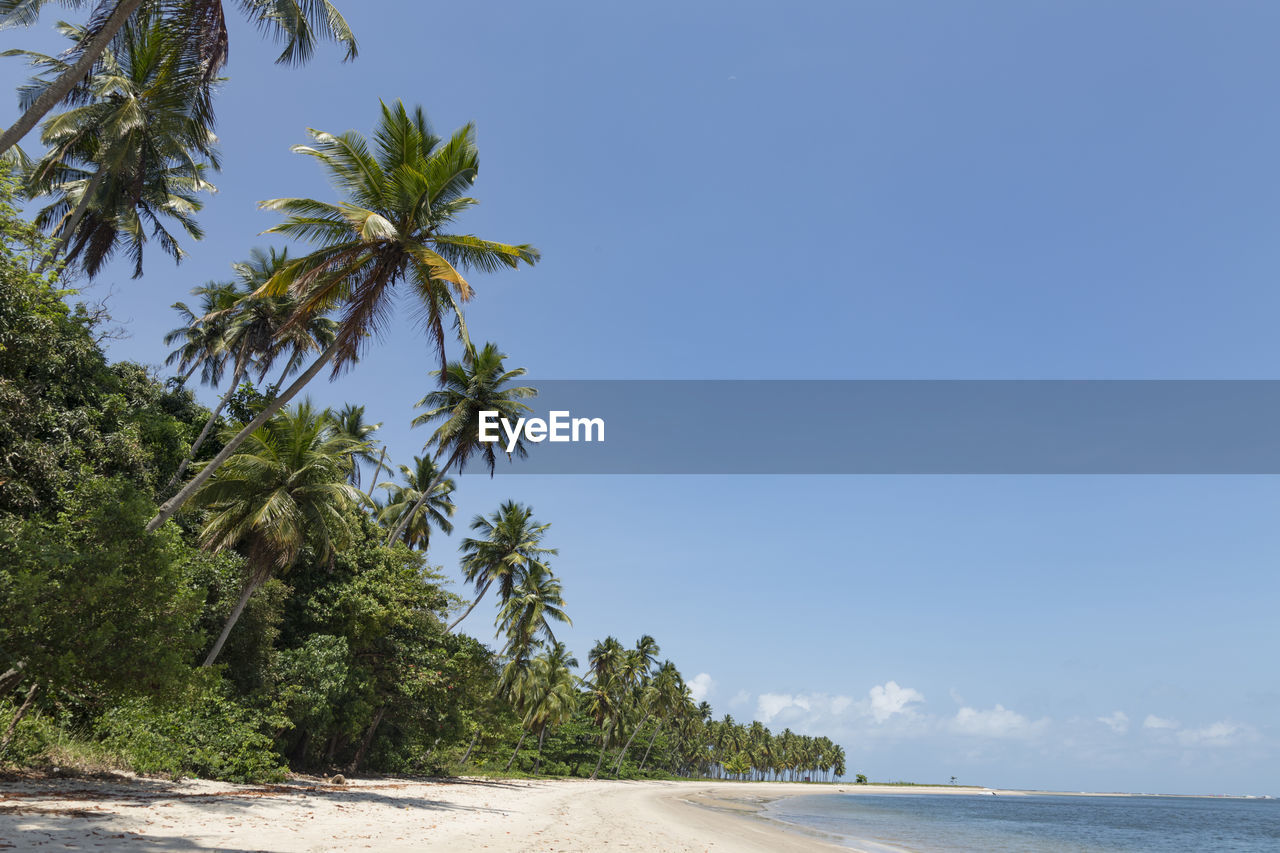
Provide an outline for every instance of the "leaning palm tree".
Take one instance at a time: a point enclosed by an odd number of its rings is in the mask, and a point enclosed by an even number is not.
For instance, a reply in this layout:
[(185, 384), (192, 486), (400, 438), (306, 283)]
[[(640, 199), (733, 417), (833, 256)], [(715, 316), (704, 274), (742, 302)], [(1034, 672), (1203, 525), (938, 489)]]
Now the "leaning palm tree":
[[(226, 357), (233, 365), (230, 385), (207, 420), (205, 425), (170, 481), (167, 488), (176, 486), (244, 378), (255, 369), (260, 382), (277, 361), (284, 360), (285, 367), (281, 382), (306, 355), (331, 343), (335, 333), (335, 321), (319, 314), (299, 319), (297, 301), (287, 293), (278, 297), (259, 293), (262, 284), (288, 259), (287, 252), (272, 249), (267, 252), (254, 248), (248, 260), (233, 265), (239, 285), (234, 302), (217, 313), (202, 317), (200, 321), (223, 328), (220, 342)], [(361, 437), (350, 437), (363, 446)]]
[(616, 738), (624, 711), (618, 689), (618, 672), (628, 652), (615, 637), (609, 636), (605, 640), (597, 642), (588, 655), (588, 667), (590, 674), (588, 685), (588, 712), (601, 731), (601, 752), (590, 779), (596, 779), (608, 749)]
[(542, 538), (550, 524), (540, 524), (534, 521), (531, 508), (512, 501), (506, 501), (488, 518), (478, 514), (472, 521), (471, 529), (480, 534), (479, 538), (467, 537), (460, 545), (463, 572), (466, 580), (476, 591), (475, 597), (464, 613), (448, 626), (447, 631), (452, 631), (475, 607), (494, 583), (498, 583), (500, 600), (505, 603), (510, 600), (516, 587), (534, 565), (545, 569), (544, 558), (558, 554), (558, 550), (541, 547)]
[(656, 725), (639, 766), (642, 771), (664, 723), (674, 718), (689, 701), (689, 691), (676, 667), (670, 661), (666, 661), (657, 671), (648, 690), (646, 698), (649, 709), (656, 721)]
[[(513, 386), (512, 382), (525, 374), (523, 367), (507, 371), (504, 364), (505, 357), (491, 341), (479, 351), (468, 341), (463, 362), (450, 362), (442, 375), (433, 371), (432, 376), (441, 376), (441, 389), (428, 394), (415, 405), (428, 410), (411, 421), (414, 427), (441, 420), (428, 444), (436, 446), (433, 462), (448, 453), (448, 458), (436, 475), (436, 480), (442, 480), (451, 469), (461, 472), (472, 455), (479, 455), (492, 476), (497, 465), (498, 443), (480, 441), (481, 412), (494, 413), (513, 422), (531, 409), (520, 400), (536, 397), (536, 390), (526, 386)], [(388, 545), (403, 535), (403, 528), (433, 492), (435, 480), (425, 488), (419, 501), (388, 536)], [(508, 453), (520, 457), (527, 456), (527, 450), (521, 437)]]
[[(117, 249), (125, 247), (135, 260), (135, 277), (141, 276), (145, 226), (150, 224), (153, 237), (166, 252), (181, 260), (183, 252), (163, 221), (171, 218), (196, 240), (202, 235), (192, 216), (202, 206), (197, 194), (214, 189), (204, 178), (207, 169), (219, 166), (211, 103), (211, 84), (203, 78), (197, 58), (189, 52), (175, 51), (163, 21), (153, 14), (140, 14), (122, 29), (112, 47), (102, 55), (97, 72), (85, 82), (69, 110), (51, 117), (44, 125), (41, 139), (50, 149), (33, 167), (28, 190), (33, 197), (49, 195), (55, 200), (36, 215), (37, 225), (51, 229), (57, 241), (44, 263), (65, 252), (70, 262), (78, 258), (91, 278)], [(21, 91), (28, 97), (41, 88), (42, 78), (62, 71), (66, 65), (64, 58), (13, 49), (4, 55), (25, 55), (42, 74)], [(58, 29), (73, 41), (81, 41), (86, 30), (64, 23)]]
[[(0, 156), (22, 139), (56, 105), (75, 95), (77, 87), (99, 70), (105, 50), (118, 39), (123, 26), (140, 16), (164, 14), (165, 27), (171, 34), (177, 50), (198, 56), (204, 80), (210, 80), (227, 61), (228, 41), (224, 9), (221, 0), (180, 0), (171, 3), (158, 0), (108, 0), (95, 4), (90, 23), (68, 59), (66, 67), (22, 104), (23, 115), (0, 135)], [(240, 0), (239, 4), (250, 21), (285, 45), (276, 62), (299, 65), (309, 59), (319, 38), (337, 41), (345, 45), (347, 61), (356, 57), (356, 40), (338, 10), (327, 0)], [(36, 21), (47, 0), (0, 0), (0, 26), (30, 25)], [(83, 0), (69, 0), (70, 5), (82, 6)]]
[(475, 179), (479, 166), (473, 126), (467, 125), (445, 142), (431, 132), (421, 108), (410, 113), (398, 102), (383, 107), (373, 146), (359, 133), (330, 134), (314, 130), (315, 147), (298, 146), (295, 150), (320, 160), (343, 200), (337, 203), (295, 198), (262, 202), (265, 208), (282, 211), (288, 218), (271, 231), (319, 245), (311, 254), (290, 262), (263, 289), (270, 294), (292, 293), (301, 300), (302, 316), (321, 314), (330, 307), (340, 310), (340, 330), (334, 342), (286, 389), (222, 449), (209, 466), (162, 506), (146, 528), (152, 532), (173, 515), (249, 434), (295, 395), (332, 360), (336, 372), (354, 362), (361, 347), (383, 329), (397, 285), (407, 284), (420, 308), (428, 337), (444, 361), (445, 325), (451, 318), (464, 338), (466, 328), (459, 308), (474, 292), (457, 268), (487, 271), (537, 262), (539, 255), (531, 246), (502, 244), (451, 231), (457, 217), (477, 201), (463, 194)]
[[(453, 479), (439, 477), (439, 470), (431, 458), (414, 456), (414, 467), (401, 465), (400, 470), (406, 485), (387, 482), (380, 485), (390, 491), (387, 504), (380, 509), (378, 521), (389, 529), (403, 527), (402, 541), (409, 547), (424, 550), (428, 547), (433, 526), (447, 535), (453, 533), (453, 525), (450, 519), (457, 510), (451, 496), (456, 486)], [(405, 525), (399, 524), (405, 514), (413, 512), (409, 520)], [(425, 492), (426, 500), (421, 500)]]
[(578, 666), (578, 661), (561, 642), (554, 642), (533, 661), (534, 684), (529, 696), (529, 710), (525, 719), (530, 727), (538, 732), (538, 750), (533, 769), (535, 776), (540, 768), (543, 745), (548, 730), (554, 726), (561, 725), (571, 720), (578, 704), (578, 679), (571, 670)]
[(326, 412), (316, 410), (306, 401), (279, 414), (260, 428), (202, 489), (197, 499), (209, 515), (199, 538), (204, 547), (213, 551), (234, 547), (245, 555), (250, 570), (238, 600), (202, 666), (212, 666), (254, 591), (274, 573), (288, 569), (308, 542), (323, 557), (349, 540), (348, 510), (358, 502), (360, 495), (347, 481), (353, 454), (360, 450), (360, 444), (337, 432)]

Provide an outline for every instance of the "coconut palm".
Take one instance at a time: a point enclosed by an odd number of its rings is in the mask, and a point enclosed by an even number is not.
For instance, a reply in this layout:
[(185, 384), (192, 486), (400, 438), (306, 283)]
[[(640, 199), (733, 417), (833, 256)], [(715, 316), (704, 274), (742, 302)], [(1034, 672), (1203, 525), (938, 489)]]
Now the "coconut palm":
[(295, 198), (266, 201), (262, 206), (285, 213), (286, 221), (270, 230), (319, 245), (313, 253), (290, 262), (265, 288), (271, 293), (291, 292), (301, 300), (302, 316), (321, 314), (329, 307), (341, 309), (340, 330), (333, 344), (216, 455), (211, 464), (164, 505), (146, 528), (152, 532), (173, 515), (250, 433), (298, 393), (332, 359), (336, 372), (354, 361), (361, 347), (381, 330), (389, 313), (396, 286), (406, 282), (420, 308), (428, 338), (439, 351), (445, 375), (450, 371), (444, 357), (445, 325), (452, 318), (465, 339), (465, 325), (459, 308), (474, 292), (457, 268), (487, 271), (537, 262), (539, 255), (531, 246), (502, 244), (451, 231), (455, 219), (477, 201), (462, 194), (477, 178), (478, 158), (472, 125), (465, 126), (445, 142), (431, 132), (421, 108), (411, 114), (399, 103), (384, 105), (372, 148), (360, 133), (330, 134), (313, 130), (314, 146), (294, 149), (319, 159), (344, 201), (337, 203)]
[(636, 647), (625, 656), (619, 669), (619, 680), (626, 699), (625, 703), (633, 717), (639, 713), (640, 719), (632, 728), (631, 733), (619, 754), (614, 769), (614, 775), (618, 773), (632, 742), (651, 714), (651, 709), (646, 701), (651, 671), (660, 650), (654, 638), (649, 635), (643, 635), (637, 642)]
[(656, 720), (655, 728), (639, 766), (643, 770), (653, 746), (665, 722), (674, 718), (690, 700), (689, 691), (675, 665), (670, 661), (665, 661), (655, 675), (648, 691), (647, 702), (650, 712)]
[[(23, 115), (0, 135), (0, 155), (4, 154), (34, 128), (53, 107), (76, 94), (77, 87), (100, 70), (106, 49), (115, 43), (126, 23), (143, 16), (163, 17), (174, 44), (173, 50), (197, 56), (203, 77), (207, 82), (224, 65), (229, 50), (224, 7), (220, 0), (184, 0), (163, 3), (158, 0), (117, 0), (95, 4), (94, 15), (63, 69), (22, 103)], [(246, 17), (262, 31), (285, 43), (277, 63), (300, 64), (308, 60), (320, 39), (336, 40), (345, 46), (347, 61), (357, 56), (356, 40), (341, 15), (329, 0), (240, 0), (239, 4)], [(0, 0), (0, 26), (30, 25), (36, 21), (47, 0)], [(82, 6), (82, 0), (70, 0), (70, 5)]]
[(565, 611), (561, 585), (549, 568), (544, 563), (533, 561), (528, 563), (509, 595), (505, 596), (496, 622), (498, 630), (495, 636), (504, 635), (508, 638), (504, 653), (513, 658), (526, 658), (538, 642), (556, 643), (551, 621), (573, 625)]
[(346, 436), (364, 445), (365, 449), (356, 454), (355, 459), (357, 464), (352, 467), (351, 483), (358, 488), (361, 484), (361, 470), (360, 463), (375, 462), (378, 458), (371, 452), (374, 445), (373, 436), (382, 426), (381, 422), (373, 424), (366, 423), (364, 419), (365, 406), (348, 403), (340, 410), (334, 413), (335, 425)]
[(349, 540), (348, 511), (361, 496), (347, 481), (353, 454), (361, 449), (359, 444), (335, 430), (327, 412), (317, 411), (306, 401), (279, 414), (251, 435), (241, 451), (230, 458), (200, 492), (198, 499), (209, 515), (200, 535), (201, 545), (213, 551), (234, 547), (246, 556), (250, 570), (239, 598), (203, 665), (212, 666), (254, 591), (273, 574), (290, 568), (304, 545), (310, 544), (322, 558)]
[[(260, 382), (278, 361), (284, 360), (285, 366), (281, 381), (310, 353), (331, 344), (335, 333), (335, 321), (320, 315), (298, 318), (297, 301), (290, 295), (271, 296), (260, 293), (261, 286), (288, 258), (287, 251), (253, 249), (248, 260), (233, 265), (237, 278), (236, 300), (216, 314), (207, 315), (199, 321), (222, 328), (219, 344), (233, 365), (230, 384), (169, 483), (171, 489), (178, 483), (242, 381), (251, 372), (256, 369)], [(360, 438), (352, 439), (364, 446)]]
[(605, 640), (597, 642), (588, 654), (588, 667), (590, 674), (588, 698), (588, 710), (597, 726), (601, 729), (601, 752), (590, 778), (596, 780), (606, 752), (616, 738), (624, 710), (618, 688), (618, 674), (629, 653), (616, 638), (609, 636)]
[(504, 605), (513, 597), (516, 587), (535, 566), (545, 570), (544, 557), (558, 555), (558, 550), (541, 547), (542, 538), (550, 524), (538, 524), (532, 517), (533, 508), (508, 500), (488, 517), (476, 515), (469, 526), (481, 537), (464, 539), (460, 546), (462, 554), (461, 564), (465, 579), (476, 591), (475, 597), (464, 613), (447, 627), (451, 632), (475, 607), (494, 582), (498, 584), (500, 600)]
[[(415, 407), (428, 409), (412, 421), (413, 427), (441, 421), (427, 444), (435, 446), (434, 461), (448, 453), (448, 458), (435, 477), (441, 481), (450, 469), (461, 472), (473, 454), (479, 456), (492, 475), (497, 464), (498, 443), (480, 441), (480, 412), (492, 412), (513, 422), (531, 408), (519, 401), (536, 396), (536, 389), (524, 386), (515, 386), (510, 383), (525, 374), (524, 368), (505, 370), (505, 356), (492, 341), (479, 351), (468, 341), (463, 362), (451, 362), (440, 376), (441, 388), (426, 395)], [(403, 533), (403, 529), (432, 492), (434, 486), (428, 486), (412, 509), (388, 535), (388, 543), (396, 541)], [(521, 437), (508, 454), (525, 457), (527, 450)]]
[[(454, 531), (450, 519), (457, 510), (450, 496), (456, 487), (453, 479), (438, 477), (439, 470), (431, 458), (414, 456), (414, 467), (401, 465), (400, 470), (406, 485), (387, 482), (380, 485), (390, 490), (387, 504), (379, 512), (379, 522), (389, 528), (399, 527), (402, 517), (416, 506), (417, 510), (403, 527), (402, 541), (411, 548), (426, 550), (429, 546), (431, 530), (433, 526), (448, 535)], [(425, 501), (420, 501), (426, 489), (431, 489)]]
[[(161, 248), (179, 261), (184, 253), (163, 221), (173, 219), (195, 240), (203, 236), (192, 215), (203, 206), (198, 193), (215, 189), (204, 178), (206, 171), (219, 165), (213, 122), (210, 81), (204, 79), (195, 56), (176, 50), (161, 18), (142, 13), (122, 29), (111, 48), (102, 54), (97, 72), (85, 82), (69, 109), (48, 119), (41, 136), (50, 151), (33, 166), (28, 191), (33, 197), (49, 195), (55, 200), (36, 215), (37, 225), (51, 229), (57, 241), (44, 263), (66, 251), (69, 262), (78, 259), (91, 278), (118, 249), (124, 247), (135, 261), (135, 278), (141, 275), (147, 225)], [(66, 60), (29, 51), (11, 50), (4, 55), (25, 55), (42, 74), (20, 92), (28, 97), (41, 87), (42, 77), (62, 72)], [(85, 29), (63, 23), (59, 31), (75, 42), (83, 40)]]
[(530, 728), (538, 732), (538, 750), (533, 769), (535, 775), (539, 772), (544, 739), (549, 728), (570, 721), (577, 707), (578, 699), (578, 680), (571, 670), (579, 665), (577, 659), (569, 653), (563, 643), (553, 642), (533, 662), (534, 681), (530, 693), (525, 721)]
[(179, 344), (166, 359), (165, 365), (176, 365), (180, 372), (179, 383), (184, 385), (197, 370), (201, 370), (201, 383), (215, 385), (220, 384), (227, 357), (224, 337), (231, 319), (231, 310), (239, 297), (233, 282), (211, 282), (206, 285), (193, 289), (192, 294), (200, 297), (198, 313), (181, 300), (170, 307), (178, 311), (184, 323), (166, 334), (163, 340), (166, 345)]

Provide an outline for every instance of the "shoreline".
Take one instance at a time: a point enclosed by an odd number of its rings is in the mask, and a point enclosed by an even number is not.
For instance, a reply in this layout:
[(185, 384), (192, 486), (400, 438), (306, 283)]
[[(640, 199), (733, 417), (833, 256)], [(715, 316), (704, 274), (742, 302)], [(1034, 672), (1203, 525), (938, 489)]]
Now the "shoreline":
[(1052, 796), (1148, 796), (951, 787), (720, 781), (508, 780), (466, 777), (451, 779), (356, 779), (340, 786), (301, 776), (279, 785), (251, 786), (198, 780), (170, 781), (121, 774), (106, 778), (32, 778), (0, 781), (0, 849), (63, 848), (123, 849), (147, 842), (152, 849), (214, 849), (247, 853), (260, 850), (287, 853), (324, 849), (421, 850), (424, 844), (453, 851), (552, 850), (576, 853), (601, 849), (790, 851), (859, 849), (859, 840), (826, 835), (767, 816), (768, 804), (784, 798), (833, 794)]

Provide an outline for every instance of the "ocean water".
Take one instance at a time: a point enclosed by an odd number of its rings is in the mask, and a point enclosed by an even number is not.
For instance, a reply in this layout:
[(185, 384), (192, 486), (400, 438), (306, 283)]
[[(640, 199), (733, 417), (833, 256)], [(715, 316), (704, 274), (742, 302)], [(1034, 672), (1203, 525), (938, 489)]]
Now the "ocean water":
[(835, 841), (873, 853), (966, 851), (1036, 853), (1076, 853), (1080, 851), (1199, 851), (1256, 853), (1280, 851), (1280, 800), (1171, 797), (1081, 797), (1045, 795), (1024, 796), (895, 794), (877, 795), (842, 794), (785, 798), (769, 804), (761, 816), (833, 837)]

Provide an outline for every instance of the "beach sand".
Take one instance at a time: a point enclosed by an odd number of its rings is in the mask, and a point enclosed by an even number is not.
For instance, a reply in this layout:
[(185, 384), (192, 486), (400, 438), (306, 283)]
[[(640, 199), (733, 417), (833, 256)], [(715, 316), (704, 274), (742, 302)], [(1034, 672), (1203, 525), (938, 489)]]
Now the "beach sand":
[(782, 796), (848, 792), (869, 793), (974, 793), (976, 789), (758, 783), (553, 780), (549, 781), (462, 779), (435, 782), (391, 779), (353, 780), (341, 786), (303, 778), (275, 786), (242, 786), (195, 780), (176, 782), (125, 776), (103, 780), (51, 779), (0, 782), (0, 849), (95, 850), (119, 849), (252, 851), (405, 850), (480, 851), (593, 851), (602, 849), (681, 851), (791, 851), (845, 849), (814, 836), (806, 836), (754, 815), (764, 803)]

